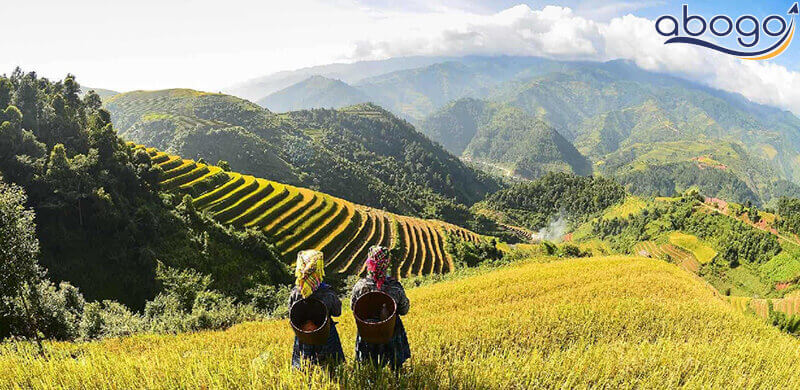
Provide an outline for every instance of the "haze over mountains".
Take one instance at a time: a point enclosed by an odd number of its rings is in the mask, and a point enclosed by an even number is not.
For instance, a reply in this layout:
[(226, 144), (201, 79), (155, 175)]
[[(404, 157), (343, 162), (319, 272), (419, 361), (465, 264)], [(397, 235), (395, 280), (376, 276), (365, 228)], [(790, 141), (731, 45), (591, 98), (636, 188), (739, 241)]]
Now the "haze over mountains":
[[(280, 91), (265, 88), (259, 104), (276, 111), (349, 105), (361, 99), (368, 99), (414, 124), (418, 130), (441, 144), (453, 154), (481, 165), (484, 169), (526, 179), (537, 177), (549, 170), (570, 171), (580, 174), (596, 172), (614, 176), (634, 192), (650, 195), (666, 195), (695, 185), (712, 195), (728, 195), (737, 200), (767, 201), (779, 195), (799, 193), (796, 184), (800, 179), (800, 119), (786, 111), (750, 102), (742, 96), (713, 89), (672, 76), (645, 71), (628, 62), (614, 61), (605, 63), (557, 61), (532, 57), (504, 57), (445, 58), (432, 64), (359, 78), (350, 76), (350, 80), (310, 76)], [(309, 75), (311, 69), (282, 75), (282, 80)], [(345, 65), (338, 65), (338, 74), (347, 74)], [(591, 161), (593, 169), (585, 167), (584, 158)], [(363, 65), (352, 65), (353, 73)], [(508, 151), (508, 144), (513, 144), (515, 151)], [(254, 94), (257, 86), (248, 91)]]
[(225, 89), (224, 92), (254, 101), (304, 80), (312, 76), (321, 76), (334, 79), (339, 79), (349, 83), (353, 83), (369, 77), (380, 75), (402, 70), (421, 67), (448, 60), (448, 57), (403, 57), (384, 60), (370, 61), (361, 61), (349, 64), (340, 63), (302, 68), (297, 70), (279, 72), (255, 79), (243, 82)]

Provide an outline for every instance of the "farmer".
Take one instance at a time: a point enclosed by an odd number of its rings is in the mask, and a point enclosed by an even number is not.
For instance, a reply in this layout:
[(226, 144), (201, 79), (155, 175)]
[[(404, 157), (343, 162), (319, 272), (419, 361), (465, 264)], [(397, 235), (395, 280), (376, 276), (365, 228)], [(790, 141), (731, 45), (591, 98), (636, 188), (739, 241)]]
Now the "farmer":
[[(307, 298), (315, 298), (322, 302), (327, 308), (330, 316), (337, 317), (341, 315), (341, 301), (333, 289), (323, 281), (324, 271), (323, 253), (316, 250), (306, 250), (298, 253), (295, 272), (296, 284), (291, 292), (289, 300), (289, 309), (298, 301)], [(304, 359), (312, 364), (325, 364), (331, 367), (344, 360), (344, 354), (336, 327), (336, 323), (329, 316), (328, 320), (331, 321), (330, 331), (326, 345), (311, 345), (300, 343), (299, 339), (295, 336), (292, 358), (292, 367), (300, 368)]]
[(391, 278), (389, 274), (390, 259), (389, 251), (386, 247), (374, 246), (369, 250), (366, 262), (367, 277), (359, 280), (354, 286), (351, 299), (351, 308), (354, 308), (356, 302), (361, 296), (374, 291), (381, 291), (392, 297), (396, 303), (398, 315), (393, 336), (388, 344), (372, 344), (364, 341), (357, 335), (355, 353), (357, 361), (369, 361), (380, 366), (390, 365), (393, 370), (398, 370), (406, 360), (411, 357), (410, 348), (406, 332), (399, 316), (408, 313), (410, 304), (403, 287), (397, 280)]

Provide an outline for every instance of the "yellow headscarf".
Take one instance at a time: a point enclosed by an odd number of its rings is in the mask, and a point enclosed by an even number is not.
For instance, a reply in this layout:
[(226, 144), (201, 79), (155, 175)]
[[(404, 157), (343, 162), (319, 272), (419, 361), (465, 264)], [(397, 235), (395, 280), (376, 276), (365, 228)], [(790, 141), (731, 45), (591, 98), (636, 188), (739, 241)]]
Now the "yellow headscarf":
[(305, 250), (298, 253), (295, 272), (296, 280), (296, 284), (299, 288), (303, 297), (306, 298), (313, 294), (322, 282), (324, 277), (324, 266), (323, 253), (317, 250)]

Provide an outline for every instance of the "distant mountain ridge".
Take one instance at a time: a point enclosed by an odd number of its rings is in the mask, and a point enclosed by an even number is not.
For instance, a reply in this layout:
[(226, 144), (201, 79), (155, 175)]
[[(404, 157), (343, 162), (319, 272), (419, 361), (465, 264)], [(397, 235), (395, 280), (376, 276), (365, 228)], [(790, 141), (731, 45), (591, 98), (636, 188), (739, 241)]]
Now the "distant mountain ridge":
[(275, 112), (282, 112), (313, 108), (340, 108), (361, 103), (369, 102), (370, 98), (363, 92), (339, 80), (316, 75), (305, 80), (269, 95), (257, 101), (259, 105)]
[(416, 57), (412, 56), (371, 61), (360, 61), (352, 63), (339, 63), (301, 68), (296, 70), (278, 72), (265, 76), (246, 81), (229, 87), (222, 90), (226, 93), (254, 101), (261, 99), (269, 95), (313, 76), (321, 76), (341, 80), (347, 83), (354, 83), (363, 79), (400, 70), (422, 67), (451, 59), (447, 57)]
[(120, 93), (116, 91), (107, 89), (97, 88), (85, 87), (81, 87), (80, 92), (83, 95), (87, 94), (89, 91), (93, 91), (99, 95), (101, 99), (106, 99), (111, 97)]

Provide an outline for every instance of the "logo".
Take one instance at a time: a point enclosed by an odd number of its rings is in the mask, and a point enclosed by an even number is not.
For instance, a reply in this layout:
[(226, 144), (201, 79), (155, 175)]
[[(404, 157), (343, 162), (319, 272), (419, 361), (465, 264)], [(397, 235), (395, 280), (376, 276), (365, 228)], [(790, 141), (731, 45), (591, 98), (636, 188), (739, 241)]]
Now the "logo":
[[(661, 36), (670, 37), (663, 44), (673, 44), (678, 43), (689, 44), (703, 47), (744, 59), (753, 60), (764, 60), (778, 56), (787, 49), (793, 38), (795, 17), (799, 13), (797, 1), (789, 8), (786, 19), (782, 15), (772, 14), (761, 20), (752, 15), (741, 15), (736, 20), (726, 15), (717, 15), (707, 21), (704, 17), (697, 15), (690, 15), (688, 5), (684, 4), (682, 8), (682, 17), (680, 22), (675, 16), (669, 15), (660, 16), (655, 23), (655, 29)], [(724, 39), (733, 36), (737, 39), (730, 46), (739, 45), (733, 48), (699, 38), (708, 32), (713, 36)], [(768, 40), (769, 46), (765, 48), (758, 48), (762, 39)]]

